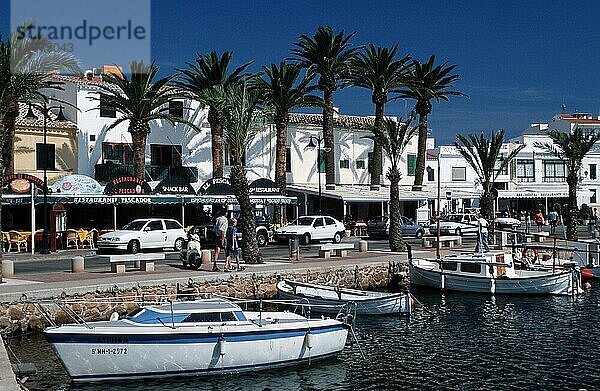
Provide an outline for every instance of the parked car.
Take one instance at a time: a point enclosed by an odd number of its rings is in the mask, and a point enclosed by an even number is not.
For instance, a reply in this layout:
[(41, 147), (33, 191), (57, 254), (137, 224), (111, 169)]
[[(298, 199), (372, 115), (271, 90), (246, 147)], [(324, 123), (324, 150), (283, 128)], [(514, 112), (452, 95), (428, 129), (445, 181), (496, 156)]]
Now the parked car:
[(507, 228), (514, 229), (519, 228), (521, 224), (521, 220), (511, 217), (497, 217), (495, 221), (498, 227), (501, 228)]
[[(440, 226), (440, 235), (452, 235), (461, 236), (467, 234), (477, 234), (478, 230), (478, 219), (476, 215), (467, 213), (457, 213), (453, 214), (450, 214), (442, 218)], [(437, 233), (437, 222), (432, 223), (429, 228), (431, 233)]]
[[(257, 242), (260, 247), (266, 246), (273, 234), (272, 226), (264, 216), (255, 216), (255, 225)], [(214, 225), (215, 217), (212, 222), (198, 225), (196, 225), (192, 228), (192, 232), (197, 234), (200, 238), (201, 243), (207, 245), (214, 245), (215, 240)], [(242, 232), (243, 230), (243, 220), (239, 218), (239, 213), (234, 216), (238, 221), (237, 226), (237, 233), (238, 241), (240, 245), (243, 238)]]
[[(368, 224), (367, 233), (370, 238), (385, 238), (389, 237), (389, 216), (378, 216), (371, 219)], [(412, 237), (421, 238), (424, 234), (424, 227), (420, 224), (415, 223), (413, 220), (403, 216), (401, 216), (401, 229), (403, 237)]]
[(309, 244), (314, 240), (331, 240), (335, 243), (339, 243), (344, 235), (345, 227), (343, 223), (330, 216), (304, 216), (300, 217), (291, 223), (285, 226), (280, 228), (275, 232), (274, 237), (278, 242), (286, 242), (289, 238), (300, 237), (303, 244)]
[(103, 234), (98, 239), (98, 252), (115, 251), (127, 251), (134, 254), (144, 249), (157, 248), (172, 248), (176, 251), (181, 251), (186, 235), (183, 226), (177, 221), (172, 219), (168, 219), (148, 218), (150, 219), (137, 219), (127, 224), (121, 229), (116, 231)]

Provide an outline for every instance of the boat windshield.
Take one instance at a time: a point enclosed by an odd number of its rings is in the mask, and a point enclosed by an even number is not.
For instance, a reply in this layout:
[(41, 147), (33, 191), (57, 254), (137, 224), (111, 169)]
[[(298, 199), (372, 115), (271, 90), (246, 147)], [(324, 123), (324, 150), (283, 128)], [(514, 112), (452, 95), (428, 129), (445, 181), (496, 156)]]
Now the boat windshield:
[(304, 216), (306, 217), (301, 217), (296, 220), (291, 224), (293, 225), (299, 225), (308, 226), (312, 225), (314, 218), (308, 217)]
[(144, 225), (145, 225), (147, 221), (143, 220), (135, 220), (137, 221), (133, 221), (125, 225), (122, 229), (123, 230), (132, 230), (137, 231), (141, 230)]

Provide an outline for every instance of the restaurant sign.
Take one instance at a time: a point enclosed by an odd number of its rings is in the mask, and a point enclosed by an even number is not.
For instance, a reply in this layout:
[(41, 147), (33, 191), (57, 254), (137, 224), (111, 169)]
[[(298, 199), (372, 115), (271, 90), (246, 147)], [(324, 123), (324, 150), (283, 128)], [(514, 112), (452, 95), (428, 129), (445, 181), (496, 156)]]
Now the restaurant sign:
[(199, 195), (233, 195), (234, 193), (229, 178), (211, 178), (202, 185), (199, 190)]
[(143, 180), (136, 177), (130, 176), (123, 176), (112, 179), (106, 186), (103, 194), (112, 195), (148, 195), (152, 194), (151, 189), (147, 182)]
[(44, 189), (44, 184), (43, 180), (35, 176), (28, 174), (18, 173), (20, 174), (13, 174), (4, 176), (3, 181), (3, 186), (8, 186), (9, 193), (18, 194), (25, 194), (30, 192), (33, 185), (42, 190)]
[(275, 182), (270, 179), (266, 178), (261, 178), (254, 181), (250, 184), (250, 195), (279, 195), (280, 193), (279, 188)]
[(177, 177), (167, 177), (158, 184), (154, 190), (155, 194), (184, 194), (195, 195), (195, 191), (191, 184), (183, 178)]

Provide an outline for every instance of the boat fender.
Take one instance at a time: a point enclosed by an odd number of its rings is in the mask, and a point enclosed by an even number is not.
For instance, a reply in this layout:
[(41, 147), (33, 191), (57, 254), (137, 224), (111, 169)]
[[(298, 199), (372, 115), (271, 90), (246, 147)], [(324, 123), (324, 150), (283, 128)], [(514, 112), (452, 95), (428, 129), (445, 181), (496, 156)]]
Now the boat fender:
[(218, 340), (219, 352), (221, 356), (225, 355), (226, 353), (226, 341), (224, 337), (222, 335)]
[(591, 290), (592, 286), (590, 282), (588, 281), (587, 280), (584, 284), (584, 289), (587, 290)]
[(314, 345), (313, 336), (314, 335), (310, 332), (307, 332), (305, 336), (305, 342), (306, 346), (308, 349), (312, 349)]
[(109, 320), (111, 321), (115, 321), (119, 320), (119, 316), (118, 312), (113, 312), (110, 317)]
[(581, 271), (581, 275), (583, 279), (592, 279), (594, 278), (594, 274), (592, 273), (590, 269), (586, 268), (583, 268)]

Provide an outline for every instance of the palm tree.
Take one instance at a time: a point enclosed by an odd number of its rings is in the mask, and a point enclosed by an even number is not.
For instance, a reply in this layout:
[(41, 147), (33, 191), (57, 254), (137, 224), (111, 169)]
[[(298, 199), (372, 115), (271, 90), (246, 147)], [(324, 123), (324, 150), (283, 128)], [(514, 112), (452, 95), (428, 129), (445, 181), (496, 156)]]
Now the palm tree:
[(243, 84), (231, 85), (225, 90), (221, 87), (212, 91), (212, 99), (222, 115), (225, 140), (230, 153), (231, 165), (230, 180), (240, 207), (240, 215), (243, 222), (242, 227), (242, 234), (244, 239), (242, 243), (242, 252), (245, 263), (263, 263), (262, 256), (257, 242), (253, 209), (250, 199), (249, 183), (246, 174), (244, 158), (247, 147), (253, 140), (260, 129), (259, 112), (257, 111), (259, 96), (256, 90), (247, 90), (245, 82)]
[[(388, 101), (388, 92), (401, 87), (403, 84), (403, 78), (407, 68), (406, 64), (410, 60), (410, 56), (408, 55), (399, 60), (396, 59), (397, 49), (397, 45), (390, 48), (380, 47), (375, 48), (375, 46), (371, 44), (356, 55), (351, 61), (351, 72), (350, 79), (353, 85), (368, 89), (372, 92), (372, 101), (375, 106), (375, 114), (374, 127), (378, 129), (382, 129), (385, 105)], [(375, 141), (373, 147), (373, 160), (370, 167), (371, 181), (371, 188), (377, 188), (380, 186), (380, 179), (382, 167), (382, 149), (378, 142)]]
[(509, 153), (507, 157), (499, 160), (500, 154), (500, 150), (504, 142), (504, 130), (496, 132), (491, 132), (489, 141), (482, 132), (478, 138), (475, 134), (470, 134), (466, 137), (460, 134), (456, 136), (455, 146), (459, 152), (467, 162), (474, 170), (483, 189), (483, 193), (480, 199), (480, 206), (482, 214), (489, 222), (494, 220), (492, 188), (498, 176), (511, 162), (525, 145), (521, 145)]
[[(322, 101), (320, 97), (310, 94), (317, 87), (309, 85), (315, 76), (307, 75), (300, 79), (301, 67), (297, 64), (288, 64), (281, 62), (278, 68), (276, 64), (271, 64), (270, 68), (263, 66), (263, 70), (266, 77), (262, 75), (254, 81), (254, 85), (258, 89), (262, 104), (266, 107), (267, 112), (272, 118), (276, 127), (276, 151), (275, 180), (282, 194), (285, 194), (286, 186), (286, 142), (290, 111), (299, 107), (313, 107), (320, 106)], [(274, 222), (280, 223), (282, 215), (281, 208), (275, 208)]]
[(465, 96), (461, 92), (450, 90), (452, 83), (459, 79), (459, 74), (450, 74), (456, 67), (456, 65), (448, 66), (446, 62), (439, 65), (434, 65), (436, 56), (432, 55), (427, 62), (423, 63), (413, 59), (412, 65), (405, 79), (405, 83), (406, 87), (397, 91), (403, 97), (411, 98), (416, 100), (415, 110), (419, 115), (419, 130), (418, 149), (413, 190), (418, 191), (422, 190), (423, 177), (425, 168), (425, 160), (427, 136), (428, 124), (428, 115), (431, 113), (432, 107), (430, 100), (434, 99), (439, 102), (440, 100), (448, 101), (449, 96)]
[(575, 128), (570, 134), (555, 130), (548, 131), (547, 133), (553, 144), (536, 142), (534, 145), (555, 156), (566, 163), (567, 172), (567, 181), (569, 193), (568, 209), (566, 213), (562, 211), (566, 218), (566, 234), (568, 239), (577, 240), (577, 187), (579, 180), (579, 172), (581, 168), (583, 158), (591, 151), (595, 143), (600, 142), (600, 133), (594, 133), (584, 134), (581, 128)]
[[(31, 38), (26, 34), (20, 34), (12, 33), (5, 42), (0, 35), (0, 120), (4, 128), (1, 149), (2, 169), (0, 175), (11, 174), (14, 168), (14, 149), (15, 125), (19, 112), (19, 102), (46, 99), (41, 90), (49, 88), (60, 89), (61, 82), (53, 81), (48, 76), (61, 71), (75, 73), (80, 71), (79, 61), (70, 53), (58, 51), (47, 51), (49, 41), (46, 37)], [(22, 26), (27, 31), (33, 28), (33, 25)]]
[(210, 92), (214, 89), (226, 89), (230, 86), (239, 82), (244, 75), (242, 74), (252, 62), (248, 62), (241, 66), (235, 69), (232, 73), (228, 74), (229, 68), (233, 54), (232, 52), (224, 52), (220, 57), (215, 50), (204, 56), (197, 53), (196, 64), (191, 63), (187, 63), (188, 69), (178, 69), (182, 76), (180, 81), (176, 82), (176, 85), (183, 89), (188, 91), (195, 99), (209, 107), (208, 119), (211, 129), (211, 143), (213, 167), (213, 177), (223, 177), (223, 114), (217, 110), (218, 102), (213, 101), (219, 94)]
[[(149, 123), (154, 120), (165, 120), (173, 126), (177, 123), (184, 123), (196, 129), (196, 126), (188, 121), (168, 113), (168, 103), (175, 99), (181, 99), (185, 96), (166, 85), (174, 79), (175, 75), (155, 80), (159, 68), (153, 63), (148, 65), (143, 62), (132, 61), (130, 64), (131, 76), (110, 74), (103, 77), (105, 82), (98, 87), (101, 91), (103, 106), (114, 110), (121, 115), (109, 126), (107, 130), (113, 129), (122, 122), (128, 121), (128, 131), (131, 135), (132, 139), (134, 176), (141, 179), (145, 179), (145, 157), (147, 138), (151, 131)], [(100, 101), (100, 96), (93, 99)]]
[(329, 152), (325, 153), (326, 186), (330, 187), (335, 186), (335, 162), (333, 128), (333, 117), (334, 113), (333, 96), (334, 91), (349, 86), (348, 78), (350, 71), (349, 63), (358, 48), (350, 48), (349, 41), (355, 33), (344, 36), (344, 29), (336, 35), (330, 26), (325, 27), (319, 26), (314, 36), (300, 35), (298, 42), (294, 43), (295, 47), (291, 52), (302, 67), (308, 68), (308, 74), (319, 74), (317, 86), (323, 93), (323, 125), (324, 149)]
[(391, 164), (386, 175), (390, 183), (390, 228), (389, 243), (391, 251), (406, 251), (406, 245), (402, 238), (400, 205), (399, 192), (399, 183), (401, 179), (400, 165), (403, 153), (407, 145), (416, 133), (417, 127), (410, 126), (415, 117), (411, 115), (404, 123), (400, 117), (399, 122), (389, 119), (384, 119), (382, 128), (372, 127), (371, 131), (373, 134), (365, 137), (370, 139), (379, 143), (389, 159)]

